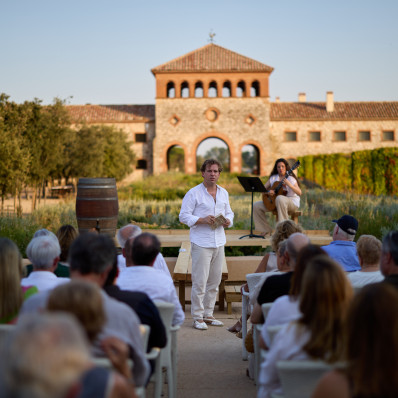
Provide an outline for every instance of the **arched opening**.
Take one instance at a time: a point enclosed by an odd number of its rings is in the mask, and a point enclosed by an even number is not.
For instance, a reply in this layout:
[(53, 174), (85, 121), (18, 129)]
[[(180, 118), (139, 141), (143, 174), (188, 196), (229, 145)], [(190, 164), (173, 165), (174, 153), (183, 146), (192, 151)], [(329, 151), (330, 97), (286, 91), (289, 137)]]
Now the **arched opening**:
[(194, 96), (197, 98), (202, 98), (204, 94), (203, 85), (201, 81), (195, 83), (195, 89)]
[(181, 85), (181, 97), (184, 98), (189, 98), (189, 87), (188, 82), (184, 81)]
[(212, 97), (213, 98), (218, 96), (217, 83), (214, 81), (213, 81), (209, 83), (208, 97)]
[(231, 97), (231, 82), (229, 81), (225, 81), (223, 85), (222, 94), (223, 97)]
[(175, 87), (174, 82), (168, 82), (167, 87), (167, 98), (175, 98)]
[(242, 154), (241, 152), (242, 160), (242, 172), (251, 174), (258, 175), (260, 174), (259, 161), (259, 152), (258, 148), (254, 145), (250, 144), (251, 145), (245, 145), (242, 149)]
[(246, 91), (246, 86), (244, 81), (239, 81), (236, 90), (236, 97), (243, 97), (245, 95)]
[(181, 146), (177, 145), (174, 145), (169, 148), (167, 152), (167, 161), (168, 171), (183, 172), (185, 171), (185, 157), (184, 150)]
[(197, 171), (199, 171), (204, 161), (211, 158), (218, 160), (222, 165), (224, 171), (230, 171), (230, 153), (228, 145), (222, 140), (214, 137), (210, 137), (202, 141), (199, 145), (196, 152), (196, 159)]
[(259, 95), (259, 83), (258, 81), (254, 81), (251, 86), (251, 88), (250, 93), (251, 97), (258, 97)]

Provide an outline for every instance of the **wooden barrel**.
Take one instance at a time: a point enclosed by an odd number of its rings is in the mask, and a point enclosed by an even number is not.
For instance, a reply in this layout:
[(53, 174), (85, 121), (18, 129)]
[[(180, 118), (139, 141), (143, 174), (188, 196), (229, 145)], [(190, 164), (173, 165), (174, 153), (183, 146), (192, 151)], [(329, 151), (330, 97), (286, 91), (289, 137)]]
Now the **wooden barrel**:
[(114, 238), (116, 231), (118, 216), (118, 200), (116, 182), (114, 178), (80, 178), (78, 182), (76, 202), (76, 215), (79, 232), (82, 233), (97, 228), (101, 234), (107, 234)]

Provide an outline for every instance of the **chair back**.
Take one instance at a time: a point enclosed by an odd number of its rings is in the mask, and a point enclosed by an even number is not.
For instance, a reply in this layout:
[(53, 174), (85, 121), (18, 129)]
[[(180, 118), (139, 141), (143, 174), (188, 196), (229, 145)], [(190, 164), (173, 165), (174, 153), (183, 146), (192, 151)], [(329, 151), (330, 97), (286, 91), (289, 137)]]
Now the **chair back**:
[(285, 398), (307, 398), (311, 396), (319, 380), (323, 374), (331, 370), (333, 366), (323, 361), (307, 360), (288, 360), (286, 361), (281, 361), (277, 362), (277, 368)]
[(284, 325), (275, 325), (271, 326), (268, 326), (267, 329), (268, 334), (269, 338), (269, 346), (271, 347), (273, 343), (273, 341), (276, 335), (281, 329)]
[(273, 302), (269, 303), (265, 303), (261, 305), (261, 308), (264, 319), (264, 323), (266, 321), (267, 317), (273, 303)]
[(141, 324), (139, 325), (141, 334), (141, 338), (143, 345), (144, 349), (144, 353), (148, 351), (148, 344), (150, 331), (150, 327), (149, 325)]

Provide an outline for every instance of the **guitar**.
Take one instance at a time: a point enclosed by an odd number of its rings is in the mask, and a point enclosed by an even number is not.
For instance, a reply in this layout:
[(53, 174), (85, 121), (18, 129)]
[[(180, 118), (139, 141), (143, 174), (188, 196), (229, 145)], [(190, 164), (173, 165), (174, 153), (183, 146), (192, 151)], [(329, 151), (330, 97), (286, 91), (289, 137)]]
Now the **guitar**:
[(274, 211), (276, 208), (276, 197), (279, 195), (286, 195), (287, 191), (280, 189), (283, 187), (283, 183), (288, 177), (292, 175), (294, 170), (300, 167), (300, 161), (297, 161), (286, 174), (281, 181), (277, 181), (273, 183), (273, 184), (269, 190), (274, 190), (275, 194), (276, 195), (270, 196), (268, 192), (263, 194), (263, 201), (264, 205), (268, 211)]

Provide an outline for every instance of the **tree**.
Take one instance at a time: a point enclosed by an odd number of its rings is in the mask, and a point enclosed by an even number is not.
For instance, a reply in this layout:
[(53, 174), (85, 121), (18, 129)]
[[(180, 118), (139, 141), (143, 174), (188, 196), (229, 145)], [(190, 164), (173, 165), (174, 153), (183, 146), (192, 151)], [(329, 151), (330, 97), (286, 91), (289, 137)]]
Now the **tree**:
[(205, 159), (215, 159), (219, 161), (222, 165), (224, 171), (229, 171), (230, 169), (230, 157), (228, 148), (218, 147), (214, 147), (207, 151), (205, 155)]
[(168, 155), (168, 169), (170, 170), (174, 170), (184, 172), (185, 170), (184, 151), (182, 147), (178, 146), (174, 146), (169, 150)]

